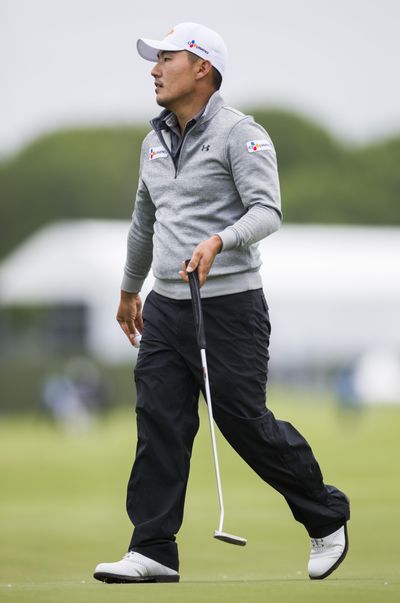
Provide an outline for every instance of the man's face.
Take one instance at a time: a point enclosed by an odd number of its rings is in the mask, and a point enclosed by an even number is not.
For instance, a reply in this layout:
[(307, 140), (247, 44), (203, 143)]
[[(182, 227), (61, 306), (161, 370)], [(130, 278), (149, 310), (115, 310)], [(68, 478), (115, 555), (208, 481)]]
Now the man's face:
[(171, 109), (175, 104), (194, 94), (196, 81), (195, 75), (196, 71), (196, 63), (191, 60), (187, 51), (178, 51), (174, 52), (166, 51), (160, 51), (158, 61), (150, 73), (154, 78), (156, 89), (156, 100), (159, 105)]

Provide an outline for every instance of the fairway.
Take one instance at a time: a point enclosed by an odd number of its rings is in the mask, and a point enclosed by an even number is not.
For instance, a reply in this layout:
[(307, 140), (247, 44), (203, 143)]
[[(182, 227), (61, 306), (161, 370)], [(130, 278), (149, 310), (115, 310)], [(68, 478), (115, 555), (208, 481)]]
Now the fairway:
[(399, 543), (400, 487), (398, 474), (400, 408), (372, 408), (357, 412), (340, 412), (329, 399), (309, 401), (276, 392), (271, 394), (270, 406), (277, 417), (291, 421), (309, 440), (322, 467), (326, 483), (333, 483), (350, 495), (353, 515), (349, 524), (350, 549), (346, 562), (326, 581), (309, 581), (306, 570), (310, 542), (302, 526), (294, 521), (284, 500), (250, 471), (241, 459), (218, 437), (226, 511), (225, 529), (249, 539), (246, 547), (234, 547), (211, 538), (218, 522), (218, 505), (206, 412), (202, 405), (201, 428), (195, 443), (184, 524), (179, 536), (181, 563), (181, 584), (104, 585), (92, 579), (93, 568), (99, 561), (114, 561), (122, 556), (130, 539), (131, 527), (125, 513), (125, 489), (135, 447), (134, 412), (119, 408), (109, 418), (99, 419), (87, 434), (65, 434), (43, 419), (2, 419), (0, 430), (1, 500), (0, 600), (6, 602), (31, 603), (92, 603), (132, 601), (183, 602), (239, 602), (277, 601), (360, 602), (400, 600), (400, 547)]

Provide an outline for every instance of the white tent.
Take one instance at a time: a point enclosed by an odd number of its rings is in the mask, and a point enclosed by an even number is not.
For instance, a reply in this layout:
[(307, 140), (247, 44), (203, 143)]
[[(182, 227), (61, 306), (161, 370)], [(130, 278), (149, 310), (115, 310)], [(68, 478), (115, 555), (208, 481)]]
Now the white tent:
[(280, 364), (289, 364), (293, 363), (323, 365), (343, 364), (351, 361), (367, 350), (380, 348), (400, 350), (400, 228), (293, 225), (282, 226), (282, 230), (261, 243), (263, 265), (261, 269), (266, 296), (270, 303), (273, 328), (274, 355)]
[[(262, 242), (260, 248), (263, 264), (261, 271), (272, 320), (271, 359), (275, 368), (344, 365), (364, 353), (377, 348), (400, 350), (400, 280), (399, 276), (400, 254), (400, 229), (394, 228), (284, 225), (280, 231)], [(88, 347), (93, 354), (104, 361), (115, 362), (132, 357), (133, 350), (126, 341), (115, 320), (125, 255), (128, 221), (83, 220), (54, 223), (42, 228), (7, 257), (0, 266), (0, 301), (3, 305), (16, 304), (35, 304), (82, 303), (88, 306)], [(144, 297), (151, 287), (152, 279), (149, 275), (143, 292)]]
[(90, 352), (99, 359), (115, 363), (133, 356), (134, 352), (126, 343), (125, 339), (115, 319), (124, 264), (127, 233), (129, 228), (129, 221), (90, 220), (55, 222), (42, 228), (27, 240), (5, 259), (0, 267), (0, 303), (4, 305), (22, 305), (83, 304), (88, 307), (87, 344)]

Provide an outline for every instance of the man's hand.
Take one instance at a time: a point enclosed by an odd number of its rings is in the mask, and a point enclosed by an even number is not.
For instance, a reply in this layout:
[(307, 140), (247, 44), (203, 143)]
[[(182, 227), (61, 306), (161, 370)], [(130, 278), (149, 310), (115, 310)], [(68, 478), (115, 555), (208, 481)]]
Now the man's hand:
[(202, 287), (206, 281), (208, 275), (210, 271), (216, 256), (222, 248), (222, 239), (217, 235), (213, 235), (212, 237), (200, 243), (194, 250), (190, 261), (187, 268), (184, 260), (182, 264), (182, 269), (179, 273), (181, 277), (185, 282), (189, 282), (188, 273), (198, 269), (198, 274), (200, 287)]
[(121, 291), (121, 298), (116, 318), (122, 329), (127, 336), (132, 346), (135, 346), (135, 337), (137, 330), (141, 334), (143, 330), (142, 309), (142, 302), (139, 293), (132, 293), (124, 291)]

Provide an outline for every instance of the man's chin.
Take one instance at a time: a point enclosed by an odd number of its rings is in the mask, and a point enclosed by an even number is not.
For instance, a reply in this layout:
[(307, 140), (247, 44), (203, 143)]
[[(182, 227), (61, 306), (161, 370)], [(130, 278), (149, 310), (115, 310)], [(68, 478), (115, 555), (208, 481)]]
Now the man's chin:
[(167, 109), (169, 108), (169, 104), (167, 99), (161, 98), (160, 99), (159, 95), (156, 95), (156, 101), (158, 105), (162, 107)]

